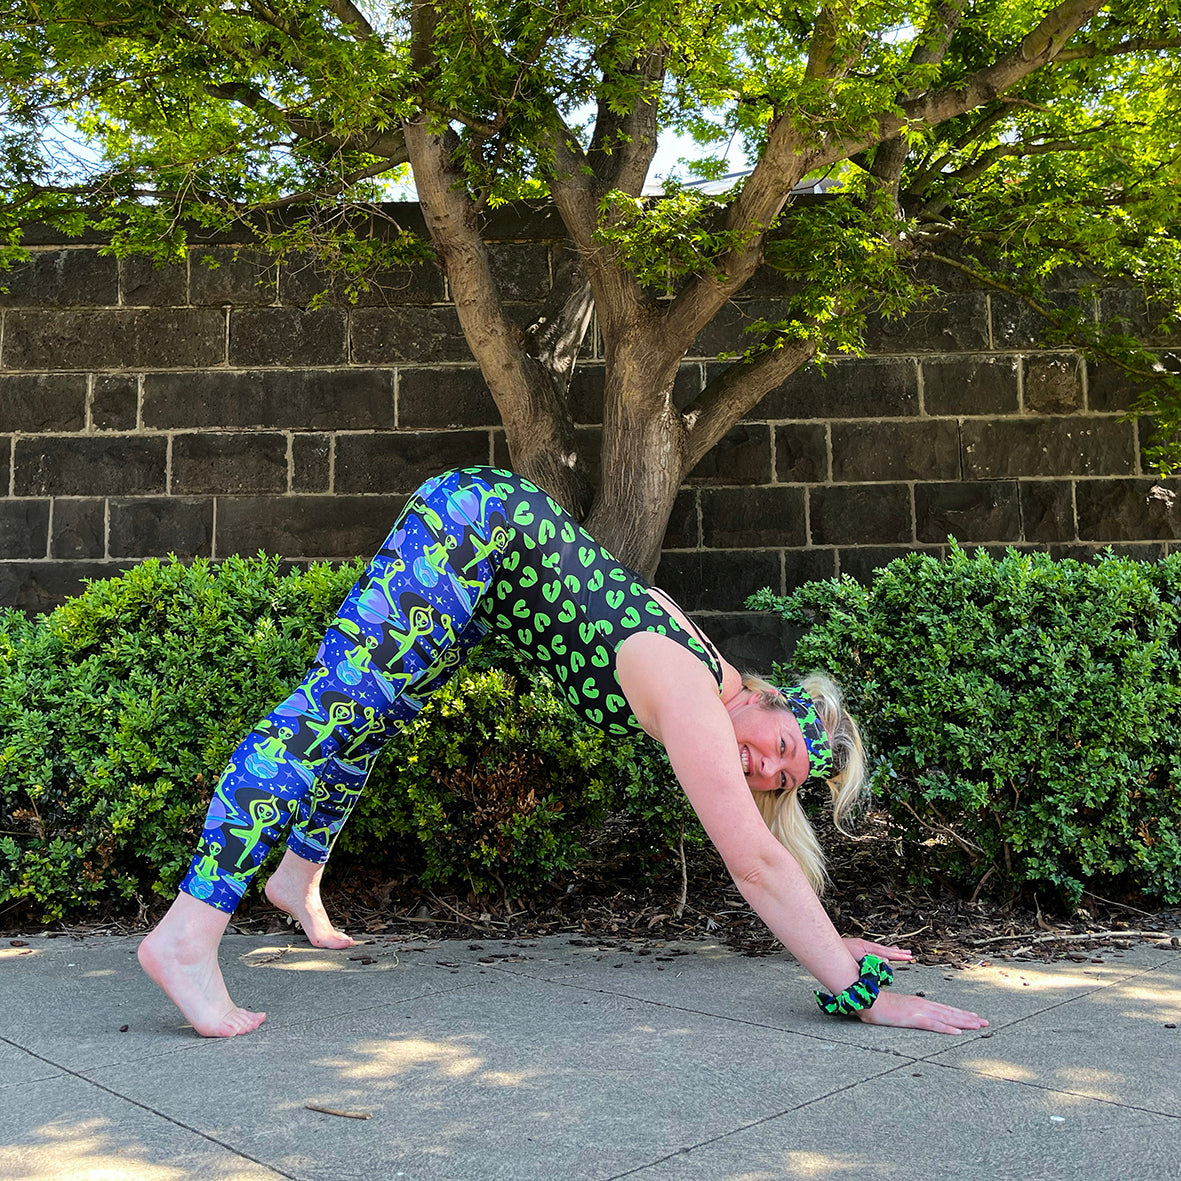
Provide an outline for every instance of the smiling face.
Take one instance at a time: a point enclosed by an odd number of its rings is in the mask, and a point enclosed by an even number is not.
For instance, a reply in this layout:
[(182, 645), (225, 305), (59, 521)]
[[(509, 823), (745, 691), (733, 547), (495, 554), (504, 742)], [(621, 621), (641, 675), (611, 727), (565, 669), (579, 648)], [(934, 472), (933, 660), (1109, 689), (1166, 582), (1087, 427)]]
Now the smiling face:
[(797, 788), (809, 777), (810, 767), (806, 746), (799, 724), (793, 714), (786, 709), (765, 707), (758, 692), (745, 690), (726, 704), (735, 731), (741, 768), (748, 784), (753, 790), (766, 791)]

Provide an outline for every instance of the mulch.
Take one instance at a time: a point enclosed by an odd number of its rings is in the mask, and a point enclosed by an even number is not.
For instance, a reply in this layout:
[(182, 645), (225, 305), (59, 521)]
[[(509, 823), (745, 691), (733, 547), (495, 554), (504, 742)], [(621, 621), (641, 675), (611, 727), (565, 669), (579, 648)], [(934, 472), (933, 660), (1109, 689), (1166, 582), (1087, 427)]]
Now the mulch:
[[(687, 849), (684, 866), (674, 853), (656, 874), (640, 881), (609, 861), (592, 862), (532, 896), (510, 900), (430, 892), (410, 878), (356, 865), (333, 866), (324, 884), (325, 903), (334, 920), (356, 937), (517, 940), (562, 934), (572, 942), (655, 948), (674, 940), (712, 939), (751, 957), (778, 953), (780, 945), (744, 901), (712, 847)], [(1145, 940), (1178, 948), (1181, 909), (1162, 909), (1137, 896), (1105, 898), (1084, 894), (1081, 906), (1069, 912), (1033, 894), (1004, 897), (976, 891), (974, 898), (949, 886), (911, 886), (899, 844), (884, 813), (871, 812), (861, 819), (855, 841), (819, 824), (832, 882), (824, 900), (840, 933), (911, 948), (918, 962), (956, 969), (1011, 959), (1101, 961), (1104, 949), (1120, 950)], [(116, 915), (80, 924), (53, 924), (47, 934), (143, 933), (160, 917), (168, 902), (161, 900), (132, 920)], [(290, 919), (268, 906), (259, 894), (235, 914), (234, 930), (256, 934), (294, 933)], [(5, 935), (28, 933), (28, 926)]]

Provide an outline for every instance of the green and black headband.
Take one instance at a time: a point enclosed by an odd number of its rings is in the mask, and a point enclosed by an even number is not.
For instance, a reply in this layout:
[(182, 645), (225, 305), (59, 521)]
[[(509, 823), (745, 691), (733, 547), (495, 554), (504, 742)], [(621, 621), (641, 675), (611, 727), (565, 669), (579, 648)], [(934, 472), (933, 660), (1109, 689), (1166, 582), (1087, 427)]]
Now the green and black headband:
[(805, 741), (809, 762), (810, 773), (807, 781), (828, 781), (834, 769), (834, 758), (828, 735), (816, 711), (814, 703), (802, 686), (780, 687), (780, 694), (798, 722)]

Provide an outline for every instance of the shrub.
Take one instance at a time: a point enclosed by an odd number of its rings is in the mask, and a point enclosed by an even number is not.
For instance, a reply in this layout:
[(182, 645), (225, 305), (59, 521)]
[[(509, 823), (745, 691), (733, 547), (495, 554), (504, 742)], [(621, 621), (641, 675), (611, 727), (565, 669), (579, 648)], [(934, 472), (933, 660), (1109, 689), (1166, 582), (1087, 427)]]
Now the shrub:
[[(277, 560), (263, 557), (211, 564), (147, 561), (120, 577), (98, 582), (48, 615), (31, 621), (15, 610), (0, 615), (0, 909), (21, 906), (47, 920), (88, 905), (124, 902), (152, 891), (171, 893), (186, 868), (213, 786), (232, 749), (262, 714), (289, 693), (309, 666), (323, 632), (358, 573), (358, 564), (279, 575)], [(402, 861), (420, 867), (426, 882), (518, 891), (537, 886), (578, 862), (584, 830), (611, 809), (624, 811), (640, 826), (639, 848), (673, 847), (688, 807), (653, 743), (607, 742), (570, 712), (548, 682), (503, 646), (491, 645), (392, 742), (342, 840), (342, 850), (371, 860)]]
[(968, 886), (991, 874), (1057, 892), (1073, 903), (1088, 885), (1119, 881), (1172, 904), (1181, 900), (1181, 824), (1177, 786), (1181, 781), (1181, 668), (1177, 645), (1181, 596), (1181, 554), (1153, 566), (1107, 554), (1087, 563), (1011, 551), (998, 561), (981, 551), (972, 558), (954, 544), (946, 560), (911, 553), (880, 570), (868, 589), (847, 578), (807, 584), (783, 599), (763, 591), (748, 605), (780, 611), (789, 622), (807, 627), (793, 658), (800, 668), (825, 668), (840, 680), (875, 759), (872, 786), (903, 832), (917, 874), (934, 870)]

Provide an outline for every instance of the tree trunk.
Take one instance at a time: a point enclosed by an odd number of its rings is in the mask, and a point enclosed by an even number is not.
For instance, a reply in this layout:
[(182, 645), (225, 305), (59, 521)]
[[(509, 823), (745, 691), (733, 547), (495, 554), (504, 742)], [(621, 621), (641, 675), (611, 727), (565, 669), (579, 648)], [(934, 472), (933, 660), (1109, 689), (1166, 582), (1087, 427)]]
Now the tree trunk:
[[(428, 116), (406, 122), (405, 133), (420, 201), (430, 235), (449, 280), (461, 326), (500, 413), (515, 469), (544, 488), (570, 512), (580, 516), (590, 498), (584, 465), (579, 465), (571, 415), (565, 394), (569, 371), (559, 378), (526, 349), (526, 335), (507, 318), (480, 230), (476, 206), (464, 189), (462, 171), (454, 164), (454, 133), (432, 130)], [(563, 364), (572, 361), (568, 333), (558, 333), (556, 342), (545, 336), (537, 343)], [(563, 303), (567, 316), (580, 321), (584, 332), (590, 313), (586, 302), (571, 294)]]
[(659, 317), (649, 316), (614, 347), (608, 346), (604, 398), (604, 413), (600, 485), (594, 506), (586, 521), (587, 529), (621, 561), (650, 579), (658, 565), (664, 533), (685, 472), (685, 425), (671, 397), (681, 354), (658, 346)]

